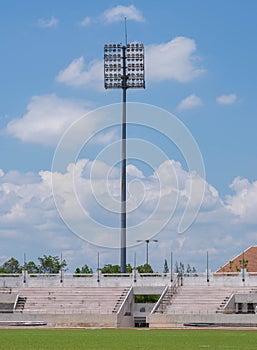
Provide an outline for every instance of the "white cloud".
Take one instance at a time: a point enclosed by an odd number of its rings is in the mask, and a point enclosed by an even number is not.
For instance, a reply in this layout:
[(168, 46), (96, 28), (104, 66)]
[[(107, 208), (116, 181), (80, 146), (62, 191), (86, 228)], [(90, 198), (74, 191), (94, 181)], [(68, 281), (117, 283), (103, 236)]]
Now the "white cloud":
[(256, 222), (257, 191), (257, 181), (250, 183), (247, 179), (243, 179), (239, 177), (236, 177), (230, 186), (230, 188), (234, 191), (234, 195), (229, 195), (226, 199), (229, 210), (234, 214), (239, 216), (243, 220), (250, 222)]
[(84, 57), (80, 57), (73, 60), (68, 66), (68, 67), (61, 71), (56, 78), (57, 82), (66, 84), (67, 85), (77, 87), (86, 86), (90, 87), (92, 86), (99, 89), (101, 86), (103, 90), (103, 61), (91, 61), (86, 68), (86, 66), (84, 61)]
[(57, 18), (52, 16), (50, 19), (38, 19), (37, 24), (38, 27), (43, 28), (47, 28), (56, 27), (58, 25), (59, 21)]
[[(90, 178), (90, 173), (93, 163), (82, 158), (74, 167), (72, 163), (64, 173), (52, 173), (48, 171), (42, 171), (37, 174), (15, 172), (2, 174), (0, 178), (0, 228), (1, 246), (5, 252), (5, 256), (14, 256), (22, 258), (21, 249), (25, 249), (28, 259), (45, 254), (58, 255), (62, 250), (65, 258), (69, 256), (69, 264), (74, 267), (85, 265), (85, 251), (90, 266), (95, 266), (97, 250), (101, 252), (101, 263), (118, 263), (118, 252), (97, 247), (80, 240), (68, 230), (60, 219), (54, 204), (51, 185), (53, 175), (55, 179), (56, 191), (71, 220), (82, 226), (86, 238), (93, 241), (97, 238), (108, 244), (110, 237), (106, 234), (104, 225), (100, 230), (96, 230), (93, 222), (85, 214), (89, 215), (95, 220), (111, 225), (114, 221), (119, 226), (119, 217), (114, 216), (101, 205), (112, 196), (113, 209), (116, 201), (119, 207), (120, 184), (118, 167), (115, 176), (108, 178), (108, 186), (106, 186), (106, 174), (110, 172), (110, 167), (103, 163), (97, 162), (97, 177)], [(133, 165), (128, 167), (129, 176), (136, 179), (135, 183), (143, 185), (129, 187), (131, 199), (129, 208), (136, 208), (129, 213), (129, 225), (142, 219), (146, 220), (146, 233), (163, 221), (163, 217), (170, 208), (174, 192), (168, 191), (169, 187), (167, 179), (172, 164), (177, 174), (179, 186), (177, 192), (179, 199), (177, 204), (178, 209), (174, 214), (172, 219), (157, 237), (159, 242), (151, 252), (151, 263), (162, 268), (164, 259), (168, 257), (172, 248), (175, 258), (187, 263), (200, 265), (201, 271), (205, 269), (205, 256), (207, 248), (211, 254), (211, 259), (214, 266), (210, 266), (213, 270), (240, 251), (255, 243), (257, 233), (252, 229), (256, 222), (257, 181), (251, 183), (246, 179), (236, 178), (231, 185), (234, 194), (227, 197), (224, 205), (218, 193), (211, 184), (207, 184), (205, 193), (203, 206), (196, 221), (183, 236), (178, 236), (176, 232), (177, 224), (185, 205), (184, 199), (188, 194), (188, 182), (191, 175), (183, 169), (179, 163), (170, 161), (162, 164), (156, 171), (163, 181), (163, 188), (161, 192), (155, 176), (147, 177)], [(74, 170), (74, 182), (80, 202), (84, 209), (83, 218), (75, 209), (70, 185)], [(133, 261), (134, 252), (137, 251), (138, 263), (143, 263), (145, 245), (128, 249), (128, 262)], [(162, 204), (158, 208), (159, 215), (149, 216), (159, 203), (160, 199)], [(136, 239), (128, 238), (135, 243)]]
[(82, 27), (86, 27), (89, 26), (92, 22), (92, 18), (87, 16), (87, 17), (84, 18), (80, 23), (80, 24)]
[(106, 145), (111, 144), (112, 142), (121, 140), (120, 139), (120, 138), (117, 128), (115, 129), (114, 127), (114, 129), (107, 131), (108, 132), (103, 131), (95, 135), (94, 136), (91, 141), (93, 143), (91, 144)]
[(133, 5), (127, 6), (119, 5), (117, 6), (112, 8), (105, 11), (103, 14), (104, 21), (107, 23), (111, 23), (119, 21), (123, 21), (126, 16), (126, 20), (131, 20), (139, 22), (145, 21), (140, 11)]
[(34, 96), (31, 100), (27, 107), (27, 112), (20, 119), (15, 119), (8, 123), (5, 131), (10, 135), (19, 139), (25, 142), (32, 142), (44, 145), (55, 145), (66, 129), (76, 120), (85, 115), (88, 111), (84, 103), (76, 101), (60, 98), (53, 94), (52, 95)]
[(229, 105), (235, 103), (237, 99), (237, 95), (235, 94), (230, 94), (226, 95), (222, 95), (216, 98), (216, 102), (219, 104)]
[(126, 169), (126, 173), (130, 176), (137, 178), (144, 178), (144, 176), (142, 172), (143, 171), (141, 171), (136, 167), (132, 164), (128, 164), (130, 165), (127, 165)]
[[(184, 83), (192, 80), (204, 73), (204, 69), (198, 67), (197, 62), (198, 59), (192, 54), (196, 51), (196, 46), (194, 40), (183, 37), (178, 37), (166, 43), (146, 46), (145, 52), (146, 80), (149, 81), (154, 81), (173, 80)], [(56, 81), (70, 86), (77, 87), (85, 86), (89, 88), (103, 89), (103, 61), (98, 60), (92, 61), (86, 64), (83, 56), (75, 59), (64, 69), (56, 76)]]
[(192, 94), (190, 95), (181, 101), (177, 107), (178, 110), (185, 110), (192, 109), (199, 106), (203, 105), (203, 103), (201, 99), (196, 95), (194, 94)]
[(194, 40), (184, 37), (177, 37), (167, 43), (150, 45), (146, 47), (145, 51), (146, 79), (151, 81), (174, 80), (181, 82), (186, 82), (190, 81), (204, 73), (204, 69), (197, 66), (197, 61), (200, 59), (192, 55), (196, 52), (196, 45)]

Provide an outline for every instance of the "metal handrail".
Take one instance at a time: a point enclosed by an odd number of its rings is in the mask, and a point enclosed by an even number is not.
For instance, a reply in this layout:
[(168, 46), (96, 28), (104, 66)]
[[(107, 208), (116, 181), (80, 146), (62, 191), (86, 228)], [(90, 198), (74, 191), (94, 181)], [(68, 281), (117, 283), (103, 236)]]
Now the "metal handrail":
[(131, 286), (125, 298), (119, 308), (117, 312), (118, 315), (121, 311), (126, 302), (130, 295), (132, 291), (133, 287), (134, 286)]
[(169, 287), (167, 284), (163, 291), (160, 297), (157, 302), (153, 308), (151, 312), (151, 314), (155, 313), (155, 312), (158, 308), (160, 304), (167, 292)]

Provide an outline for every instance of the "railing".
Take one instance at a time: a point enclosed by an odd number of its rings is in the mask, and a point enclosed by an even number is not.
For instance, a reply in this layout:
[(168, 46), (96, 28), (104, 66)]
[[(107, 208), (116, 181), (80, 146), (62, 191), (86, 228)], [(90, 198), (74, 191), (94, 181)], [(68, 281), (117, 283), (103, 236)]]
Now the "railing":
[[(180, 275), (176, 275), (174, 280), (170, 287), (171, 293), (172, 293), (171, 298), (176, 294), (177, 290), (179, 286), (179, 285), (183, 285), (182, 278), (182, 276)], [(169, 290), (169, 286), (167, 285), (163, 291), (160, 298), (159, 299), (155, 305), (151, 313), (152, 314), (158, 311), (158, 309), (162, 304)]]
[(17, 294), (13, 307), (13, 312), (15, 310), (18, 302), (19, 296), (19, 294)]
[(141, 274), (137, 272), (122, 274), (110, 274), (104, 273), (104, 274), (97, 272), (93, 274), (78, 274), (64, 273), (64, 272), (57, 274), (28, 274), (26, 271), (21, 274), (0, 274), (0, 290), (1, 288), (28, 287), (80, 287), (84, 286), (93, 287), (99, 286), (106, 287), (112, 287), (113, 285), (123, 287), (128, 287), (131, 285), (145, 286), (143, 285), (161, 286), (166, 285), (170, 279), (170, 274), (161, 274), (157, 273), (149, 274), (150, 273)]
[[(80, 287), (85, 286), (92, 287), (97, 286), (110, 287), (114, 286), (129, 287), (130, 285), (139, 286), (165, 286), (172, 283), (172, 279), (176, 280), (178, 274), (162, 273), (140, 273), (136, 270), (131, 273), (121, 274), (102, 274), (100, 271), (92, 274), (80, 274), (63, 272), (58, 274), (28, 274), (26, 271), (21, 274), (0, 274), (0, 290), (17, 287)], [(257, 273), (251, 272), (253, 273), (244, 272), (246, 274), (229, 272), (213, 273), (208, 273), (208, 282), (206, 272), (204, 273), (185, 274), (182, 276), (183, 286), (235, 286), (257, 286)]]
[(159, 299), (153, 308), (151, 312), (151, 314), (155, 313), (156, 311), (159, 307), (161, 303), (169, 288), (168, 284), (163, 291)]
[(129, 300), (130, 297), (133, 289), (133, 286), (131, 286), (124, 299), (117, 312), (117, 314), (120, 314), (123, 309)]

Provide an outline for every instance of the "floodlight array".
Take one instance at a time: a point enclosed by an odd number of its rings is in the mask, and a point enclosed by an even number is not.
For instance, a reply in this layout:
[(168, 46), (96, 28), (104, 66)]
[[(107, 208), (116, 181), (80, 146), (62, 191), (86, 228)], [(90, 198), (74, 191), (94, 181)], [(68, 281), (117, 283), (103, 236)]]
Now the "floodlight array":
[(144, 48), (143, 44), (134, 43), (123, 46), (120, 44), (106, 44), (104, 47), (104, 81), (106, 89), (111, 88), (145, 88), (144, 67)]

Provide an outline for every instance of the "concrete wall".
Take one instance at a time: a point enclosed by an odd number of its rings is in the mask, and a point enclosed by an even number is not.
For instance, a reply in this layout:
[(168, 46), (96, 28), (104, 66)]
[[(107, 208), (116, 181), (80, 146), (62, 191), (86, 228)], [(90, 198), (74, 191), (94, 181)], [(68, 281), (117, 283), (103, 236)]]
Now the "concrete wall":
[(31, 321), (38, 322), (46, 322), (48, 327), (117, 327), (117, 314), (107, 314), (109, 315), (101, 314), (44, 314), (40, 315), (32, 314), (14, 314), (0, 314), (0, 323), (9, 321), (16, 322), (27, 322)]
[(163, 291), (165, 287), (165, 283), (164, 285), (158, 286), (135, 286), (133, 287), (133, 291), (134, 295), (155, 295), (162, 294)]
[[(144, 316), (149, 314), (152, 310), (155, 304), (156, 303), (134, 303), (134, 312), (133, 310), (134, 316)], [(146, 311), (141, 311), (143, 309)]]
[(243, 294), (239, 293), (241, 294), (236, 293), (235, 296), (235, 303), (257, 303), (257, 294), (253, 293), (247, 294)]
[(72, 274), (63, 273), (62, 276), (59, 274), (51, 275), (47, 274), (31, 275), (17, 275), (17, 277), (11, 277), (0, 275), (0, 288), (29, 287), (87, 287), (85, 286), (92, 287), (127, 287), (132, 285), (135, 286), (164, 286), (170, 282), (170, 277), (160, 275), (160, 277), (152, 276), (150, 274), (146, 275), (145, 274), (141, 275), (137, 273), (135, 278), (135, 274), (128, 274), (124, 277), (111, 275), (112, 276), (97, 274), (86, 276), (76, 277)]
[(241, 315), (243, 314), (220, 314), (198, 315), (185, 315), (187, 314), (181, 315), (155, 314), (151, 314), (146, 318), (150, 328), (161, 328), (180, 327), (187, 323), (211, 323), (216, 324), (222, 326), (257, 326), (257, 315), (253, 314)]
[(117, 314), (117, 327), (125, 327), (125, 328), (134, 326), (133, 311), (133, 305), (134, 301), (133, 288), (130, 288), (130, 289)]
[[(140, 287), (154, 287), (171, 285), (171, 278), (170, 274), (142, 274), (136, 273), (128, 274), (124, 277), (112, 275), (111, 276), (99, 274), (77, 277), (72, 274), (64, 273), (63, 274), (51, 275), (38, 275), (30, 276), (26, 274), (24, 275), (17, 275), (17, 277), (8, 277), (0, 274), (0, 288), (17, 287), (63, 287), (72, 287), (70, 286), (78, 287), (83, 286), (94, 287), (98, 286), (107, 287), (125, 287), (129, 286)], [(183, 276), (183, 285), (195, 285), (202, 286), (206, 285), (217, 286), (257, 286), (257, 275), (256, 274), (245, 273), (245, 281), (242, 281), (242, 275), (240, 274), (236, 275), (234, 274), (226, 276), (222, 275), (209, 274), (209, 281), (207, 284), (207, 274), (203, 273), (196, 276)], [(173, 280), (175, 280), (176, 276), (174, 273)]]

